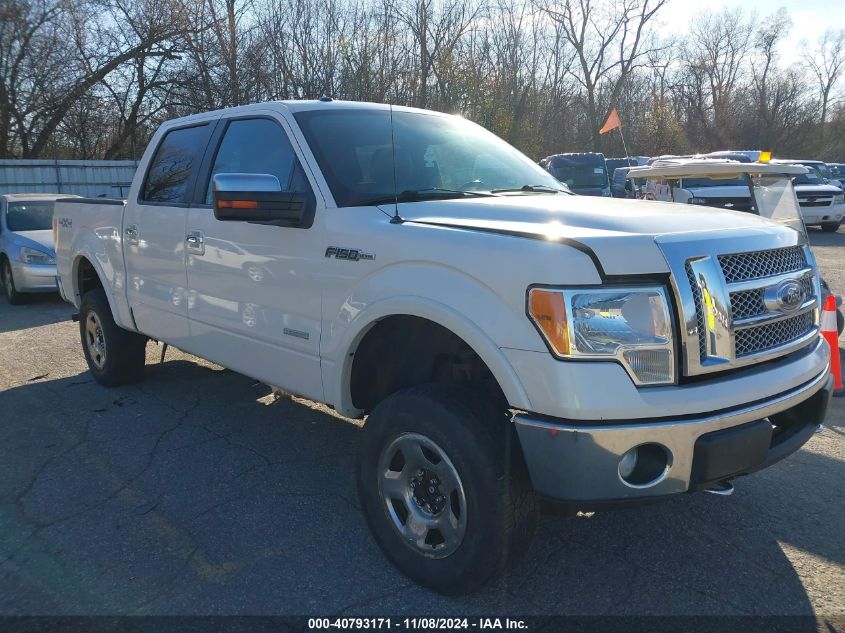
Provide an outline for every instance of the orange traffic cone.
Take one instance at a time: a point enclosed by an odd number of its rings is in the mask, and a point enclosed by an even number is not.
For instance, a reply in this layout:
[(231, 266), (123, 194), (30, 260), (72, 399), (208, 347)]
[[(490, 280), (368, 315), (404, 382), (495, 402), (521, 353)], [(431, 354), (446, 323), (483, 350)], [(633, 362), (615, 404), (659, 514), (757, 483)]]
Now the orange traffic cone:
[(842, 372), (838, 336), (836, 313), (836, 301), (834, 295), (829, 295), (825, 301), (821, 317), (820, 329), (822, 335), (827, 341), (830, 347), (831, 353), (831, 372), (834, 378), (834, 396), (838, 397), (845, 396), (845, 387), (843, 387)]

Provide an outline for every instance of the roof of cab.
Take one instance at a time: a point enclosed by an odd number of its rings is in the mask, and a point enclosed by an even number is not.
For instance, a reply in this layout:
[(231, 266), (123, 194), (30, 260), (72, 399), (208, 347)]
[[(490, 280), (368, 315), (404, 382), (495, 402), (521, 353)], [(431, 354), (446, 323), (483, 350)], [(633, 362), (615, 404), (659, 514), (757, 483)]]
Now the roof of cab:
[(166, 121), (163, 126), (169, 127), (183, 125), (187, 123), (207, 121), (222, 116), (228, 116), (251, 113), (257, 110), (278, 110), (283, 109), (294, 113), (313, 110), (364, 110), (387, 111), (392, 107), (394, 111), (419, 113), (428, 115), (451, 116), (450, 114), (430, 110), (380, 103), (337, 100), (287, 100), (260, 102), (199, 113)]

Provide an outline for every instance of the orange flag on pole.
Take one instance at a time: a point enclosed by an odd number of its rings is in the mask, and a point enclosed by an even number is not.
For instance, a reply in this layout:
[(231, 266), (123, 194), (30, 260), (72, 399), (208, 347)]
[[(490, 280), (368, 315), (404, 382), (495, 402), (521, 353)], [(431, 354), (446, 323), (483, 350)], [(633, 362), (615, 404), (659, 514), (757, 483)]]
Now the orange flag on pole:
[(621, 123), (617, 112), (615, 107), (610, 113), (606, 121), (602, 127), (599, 131), (600, 134), (604, 134), (618, 128), (621, 129)]

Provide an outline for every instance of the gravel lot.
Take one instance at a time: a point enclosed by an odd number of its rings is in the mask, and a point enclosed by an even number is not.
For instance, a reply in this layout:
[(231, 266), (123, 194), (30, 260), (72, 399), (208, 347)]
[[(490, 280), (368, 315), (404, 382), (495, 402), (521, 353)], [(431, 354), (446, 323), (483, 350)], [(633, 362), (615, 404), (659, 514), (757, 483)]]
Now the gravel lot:
[[(139, 385), (111, 390), (96, 385), (87, 373), (70, 307), (53, 297), (41, 297), (28, 306), (0, 306), (0, 614), (316, 614), (418, 615), (573, 614), (750, 614), (845, 615), (845, 399), (836, 399), (825, 428), (797, 454), (768, 470), (740, 481), (733, 497), (693, 494), (653, 506), (572, 518), (544, 516), (530, 554), (503, 580), (470, 597), (444, 598), (413, 585), (388, 564), (369, 535), (355, 495), (354, 476), (359, 430), (305, 401), (275, 400), (264, 385), (172, 349), (160, 365), (157, 346), (148, 346), (147, 380)], [(845, 294), (845, 227), (836, 234), (811, 233), (823, 273), (838, 294)]]

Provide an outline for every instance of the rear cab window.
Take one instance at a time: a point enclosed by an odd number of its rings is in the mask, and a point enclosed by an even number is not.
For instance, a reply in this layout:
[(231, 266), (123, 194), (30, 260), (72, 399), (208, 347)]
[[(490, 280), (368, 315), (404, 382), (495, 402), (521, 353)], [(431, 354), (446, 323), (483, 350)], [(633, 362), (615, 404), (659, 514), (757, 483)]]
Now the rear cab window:
[(166, 133), (159, 144), (150, 162), (139, 201), (143, 203), (180, 205), (187, 203), (190, 193), (189, 188), (193, 180), (194, 174), (202, 159), (212, 128), (207, 122), (189, 127), (173, 129)]

